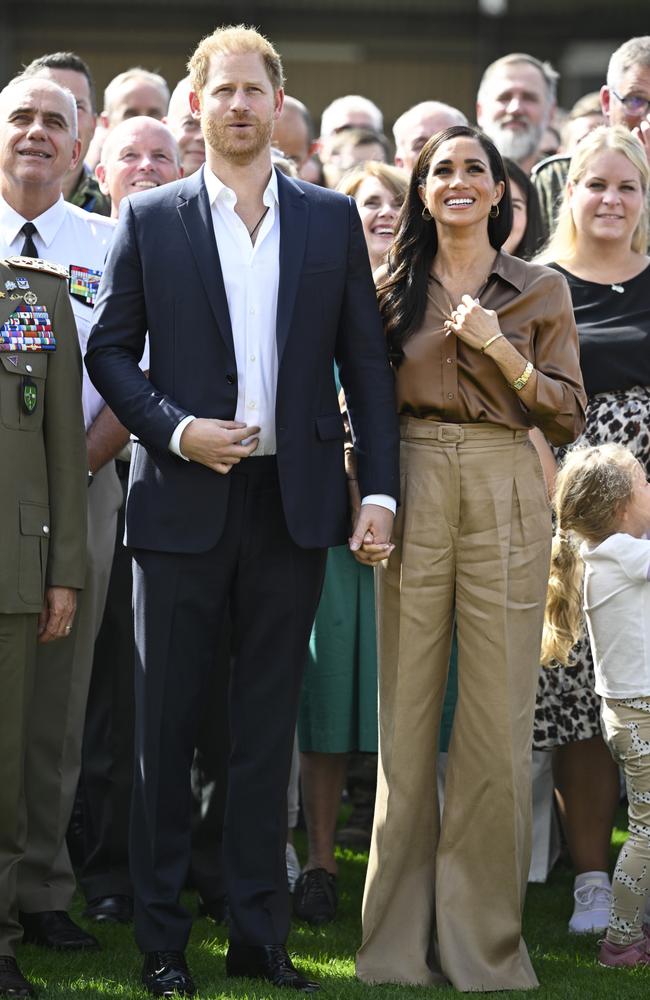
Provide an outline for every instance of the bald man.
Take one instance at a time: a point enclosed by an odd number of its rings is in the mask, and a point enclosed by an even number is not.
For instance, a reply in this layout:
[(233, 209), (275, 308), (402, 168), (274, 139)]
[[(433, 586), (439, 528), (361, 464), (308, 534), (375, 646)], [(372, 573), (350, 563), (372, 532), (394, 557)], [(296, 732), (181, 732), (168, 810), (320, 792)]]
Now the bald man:
[(125, 120), (109, 133), (102, 152), (102, 160), (97, 167), (96, 172), (102, 193), (110, 196), (112, 208), (111, 212), (112, 218), (118, 218), (120, 201), (126, 196), (150, 189), (180, 178), (183, 174), (178, 144), (168, 126), (150, 116), (139, 116)]
[(189, 97), (191, 89), (189, 75), (179, 81), (171, 95), (167, 116), (163, 120), (167, 125), (178, 144), (183, 172), (183, 176), (189, 176), (202, 166), (205, 161), (205, 144), (199, 122), (193, 116), (190, 108)]
[(460, 110), (445, 103), (433, 100), (428, 100), (417, 104), (406, 111), (397, 119), (393, 127), (393, 134), (396, 148), (395, 157), (395, 164), (410, 172), (427, 140), (436, 133), (452, 126), (467, 124), (467, 118)]

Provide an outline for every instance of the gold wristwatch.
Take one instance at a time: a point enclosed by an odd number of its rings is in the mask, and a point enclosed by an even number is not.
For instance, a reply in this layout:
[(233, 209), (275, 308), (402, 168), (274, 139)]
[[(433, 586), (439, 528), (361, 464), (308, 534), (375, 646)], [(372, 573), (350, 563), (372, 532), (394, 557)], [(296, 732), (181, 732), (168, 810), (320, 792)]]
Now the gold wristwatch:
[(512, 382), (510, 383), (512, 388), (518, 392), (522, 390), (527, 383), (534, 369), (533, 363), (529, 361), (526, 365), (521, 375)]

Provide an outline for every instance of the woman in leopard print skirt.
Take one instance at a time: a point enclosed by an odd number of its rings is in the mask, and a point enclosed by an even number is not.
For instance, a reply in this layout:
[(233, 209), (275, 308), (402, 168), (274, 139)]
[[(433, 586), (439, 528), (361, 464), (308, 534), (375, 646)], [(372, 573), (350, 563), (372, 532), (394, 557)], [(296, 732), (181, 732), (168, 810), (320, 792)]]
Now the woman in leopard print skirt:
[[(581, 345), (581, 365), (588, 398), (586, 430), (573, 447), (613, 442), (627, 446), (650, 474), (650, 274), (647, 248), (647, 195), (649, 176), (647, 160), (638, 139), (619, 126), (595, 130), (581, 142), (571, 161), (568, 181), (556, 231), (541, 258), (565, 274), (570, 287)], [(569, 666), (541, 670), (534, 729), (534, 748), (552, 750), (556, 789), (568, 845), (576, 871), (574, 911), (569, 924), (570, 932), (602, 932), (607, 926), (611, 892), (608, 870), (611, 833), (619, 795), (619, 775), (602, 737), (600, 727), (600, 699), (594, 689), (594, 667), (588, 638), (585, 630), (573, 650)], [(546, 458), (554, 459), (546, 446)]]

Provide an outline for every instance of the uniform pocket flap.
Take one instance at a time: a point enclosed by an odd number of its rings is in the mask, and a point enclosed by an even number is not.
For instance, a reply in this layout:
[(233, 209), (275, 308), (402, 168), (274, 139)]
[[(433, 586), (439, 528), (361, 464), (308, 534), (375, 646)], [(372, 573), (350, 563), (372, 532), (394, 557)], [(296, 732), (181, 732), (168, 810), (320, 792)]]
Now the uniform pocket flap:
[(333, 414), (316, 417), (316, 425), (319, 438), (323, 441), (340, 439), (343, 440), (345, 436), (345, 432), (341, 414), (338, 412)]
[(45, 352), (33, 352), (22, 352), (10, 353), (4, 352), (0, 353), (0, 361), (7, 372), (14, 374), (23, 376), (27, 375), (37, 378), (45, 378), (47, 373), (47, 357)]
[(37, 535), (43, 537), (48, 537), (50, 529), (50, 513), (49, 506), (41, 504), (26, 502), (21, 502), (19, 506), (20, 512), (20, 526), (21, 534), (30, 536)]

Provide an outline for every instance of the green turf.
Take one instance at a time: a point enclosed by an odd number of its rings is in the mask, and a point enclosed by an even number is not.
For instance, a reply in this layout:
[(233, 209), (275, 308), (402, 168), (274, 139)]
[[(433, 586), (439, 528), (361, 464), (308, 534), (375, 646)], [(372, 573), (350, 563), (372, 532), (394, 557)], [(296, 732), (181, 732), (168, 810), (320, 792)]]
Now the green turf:
[[(570, 937), (566, 931), (571, 908), (572, 872), (558, 865), (545, 885), (530, 885), (525, 912), (524, 933), (541, 986), (534, 996), (556, 1000), (605, 1000), (645, 998), (650, 996), (650, 971), (601, 969), (596, 963), (596, 941), (594, 936)], [(317, 931), (296, 923), (289, 940), (289, 949), (300, 969), (322, 982), (322, 1000), (407, 1000), (438, 995), (448, 998), (462, 995), (451, 989), (364, 986), (355, 980), (353, 958), (360, 935), (360, 906), (366, 858), (348, 851), (339, 854), (340, 907), (337, 922)], [(139, 986), (141, 962), (128, 927), (99, 927), (96, 931), (102, 945), (102, 952), (85, 955), (62, 956), (31, 946), (21, 947), (18, 957), (22, 970), (39, 987), (40, 997), (61, 1000), (106, 1000), (110, 998), (145, 998), (149, 995)], [(265, 987), (261, 982), (229, 981), (224, 977), (225, 930), (204, 919), (196, 919), (187, 955), (198, 986), (197, 1000), (287, 1000), (293, 993)], [(618, 827), (613, 838), (612, 861), (625, 837), (624, 830)], [(514, 998), (532, 995), (518, 990), (507, 995)], [(79, 900), (72, 915), (79, 919), (82, 904)], [(194, 898), (188, 895), (188, 905), (194, 908)]]

